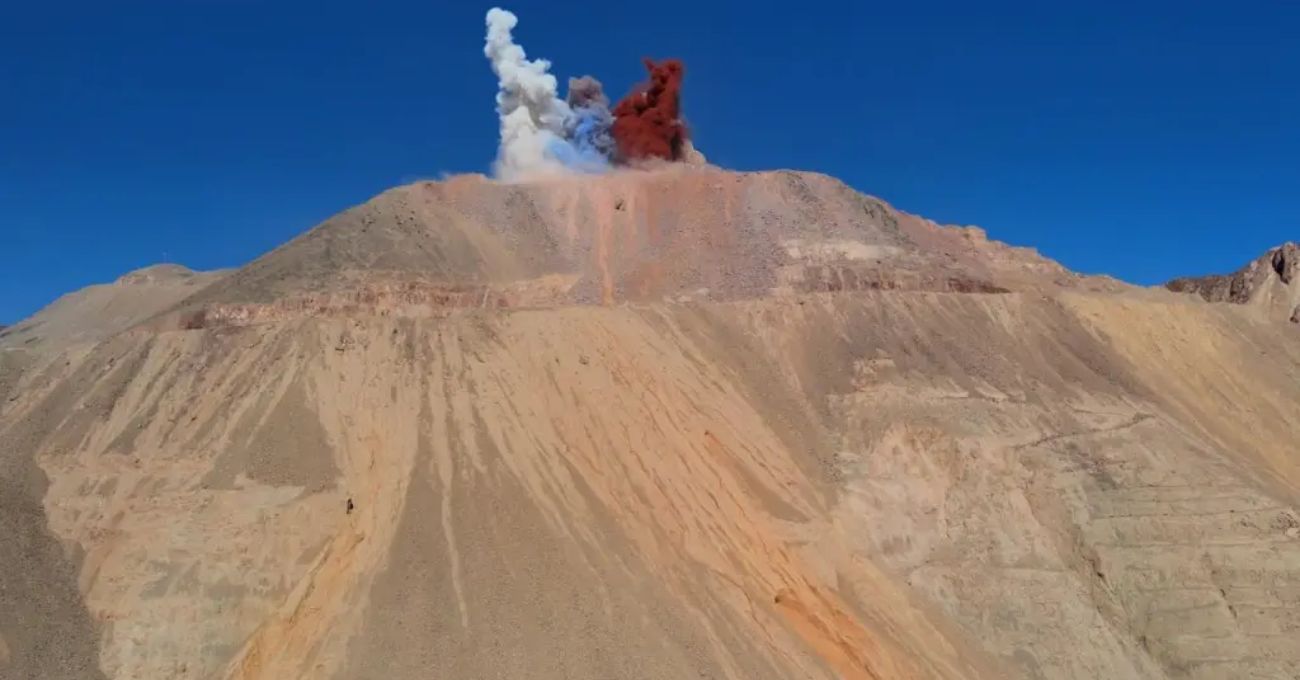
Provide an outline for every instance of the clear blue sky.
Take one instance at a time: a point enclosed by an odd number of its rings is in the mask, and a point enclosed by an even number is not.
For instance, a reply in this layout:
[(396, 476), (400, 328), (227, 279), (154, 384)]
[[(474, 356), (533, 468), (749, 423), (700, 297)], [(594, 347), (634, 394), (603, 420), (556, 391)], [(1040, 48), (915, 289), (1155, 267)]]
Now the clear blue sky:
[[(688, 66), (684, 106), (699, 147), (720, 165), (738, 169), (798, 168), (830, 173), (903, 209), (941, 221), (984, 225), (995, 238), (1037, 248), (1072, 268), (1151, 284), (1176, 275), (1231, 270), (1278, 242), (1300, 236), (1300, 4), (1289, 2), (1175, 3), (727, 2), (665, 0), (638, 10), (627, 4), (522, 0), (504, 5), (521, 16), (517, 36), (532, 55), (550, 58), (560, 78), (591, 72), (617, 96), (642, 77), (641, 56), (682, 57)], [(486, 171), (495, 151), (494, 79), (481, 52), (485, 4), (446, 0), (405, 3), (276, 3), (245, 0), (169, 0), (148, 2), (5, 3), (0, 10), (0, 323), (13, 323), (67, 291), (166, 259), (202, 269), (240, 265), (334, 213), (397, 183), (459, 171)]]

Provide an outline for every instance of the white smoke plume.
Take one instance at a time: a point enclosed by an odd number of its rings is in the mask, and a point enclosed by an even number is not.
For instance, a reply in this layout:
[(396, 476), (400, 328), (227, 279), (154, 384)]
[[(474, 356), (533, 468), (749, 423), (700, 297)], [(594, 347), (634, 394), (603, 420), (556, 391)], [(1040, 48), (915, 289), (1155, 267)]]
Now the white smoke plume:
[(564, 137), (564, 123), (572, 115), (569, 106), (557, 96), (557, 79), (549, 73), (550, 62), (544, 59), (529, 61), (522, 47), (514, 43), (511, 31), (519, 22), (512, 12), (493, 7), (486, 15), (487, 32), (485, 52), (499, 81), (499, 89), (496, 99), (500, 123), (500, 145), (494, 171), (497, 176), (509, 180), (532, 174), (565, 171), (565, 165), (554, 153), (568, 145)]

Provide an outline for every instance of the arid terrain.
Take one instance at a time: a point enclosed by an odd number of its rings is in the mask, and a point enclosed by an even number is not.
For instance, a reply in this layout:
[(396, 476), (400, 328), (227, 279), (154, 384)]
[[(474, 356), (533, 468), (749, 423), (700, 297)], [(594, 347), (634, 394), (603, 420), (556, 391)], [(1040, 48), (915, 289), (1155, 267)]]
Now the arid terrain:
[(1167, 283), (1166, 287), (1172, 291), (1194, 293), (1211, 302), (1225, 302), (1248, 305), (1259, 309), (1264, 315), (1300, 324), (1300, 244), (1288, 242), (1271, 250), (1232, 274), (1179, 278)]
[(235, 271), (205, 273), (158, 266), (67, 296), (0, 336), (0, 678), (736, 679), (833, 678), (1224, 679), (1300, 678), (1300, 333), (1294, 245), (1237, 276), (1149, 289), (1071, 272), (1034, 252), (990, 241), (979, 228), (934, 225), (818, 174), (677, 168), (504, 185), (474, 175), (398, 187), (347, 211)]

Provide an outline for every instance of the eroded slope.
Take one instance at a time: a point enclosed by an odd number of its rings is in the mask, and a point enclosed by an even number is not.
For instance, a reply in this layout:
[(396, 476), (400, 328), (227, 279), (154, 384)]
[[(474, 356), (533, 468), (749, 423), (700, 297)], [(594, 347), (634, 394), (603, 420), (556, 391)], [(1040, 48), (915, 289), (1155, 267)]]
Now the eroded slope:
[[(0, 419), (7, 465), (31, 459), (49, 483), (22, 489), (48, 525), (53, 562), (19, 558), (52, 592), (84, 602), (83, 619), (53, 611), (49, 626), (84, 620), (76, 632), (107, 677), (378, 677), (555, 677), (922, 677), (1169, 678), (1286, 677), (1300, 669), (1294, 634), (1300, 619), (1300, 469), (1291, 444), (1300, 432), (1300, 344), (1285, 325), (1268, 324), (1231, 307), (1089, 295), (909, 293), (897, 292), (792, 296), (744, 302), (466, 312), (443, 318), (296, 319), (244, 327), (134, 334), (27, 369)], [(10, 659), (34, 659), (33, 637), (1, 627)]]

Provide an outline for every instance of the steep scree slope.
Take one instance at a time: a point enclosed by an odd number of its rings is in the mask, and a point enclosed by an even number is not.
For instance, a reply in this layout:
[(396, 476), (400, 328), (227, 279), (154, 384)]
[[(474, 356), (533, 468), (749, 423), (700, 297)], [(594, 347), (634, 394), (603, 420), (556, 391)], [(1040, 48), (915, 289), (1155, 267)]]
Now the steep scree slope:
[(1300, 340), (1292, 328), (1239, 307), (1076, 276), (1033, 254), (904, 215), (820, 176), (693, 171), (506, 186), (471, 177), (401, 188), (342, 215), (137, 325), (55, 351), (0, 351), (0, 612), (0, 677), (213, 678), (679, 678), (1288, 678), (1300, 673), (1300, 456)]

